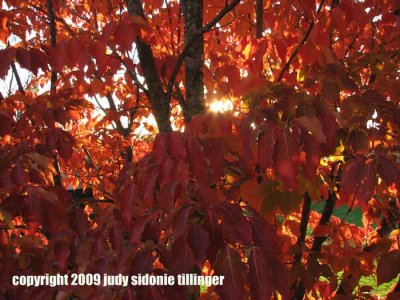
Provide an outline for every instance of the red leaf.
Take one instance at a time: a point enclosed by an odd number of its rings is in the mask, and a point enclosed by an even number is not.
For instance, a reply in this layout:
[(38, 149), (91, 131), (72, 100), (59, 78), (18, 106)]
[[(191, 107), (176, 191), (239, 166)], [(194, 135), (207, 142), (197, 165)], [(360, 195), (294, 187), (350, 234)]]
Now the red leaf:
[(187, 226), (187, 223), (189, 215), (192, 209), (192, 205), (188, 205), (180, 209), (175, 217), (173, 224), (173, 236), (176, 238), (183, 234)]
[(264, 255), (261, 249), (257, 248), (252, 248), (249, 260), (249, 267), (248, 280), (251, 286), (250, 290), (252, 295), (253, 295), (253, 299), (258, 300), (270, 299), (271, 296), (275, 289), (274, 279), (275, 275), (270, 268), (269, 264)]
[(313, 232), (313, 236), (316, 237), (323, 237), (329, 235), (330, 231), (330, 226), (328, 224), (324, 224), (324, 225), (319, 224), (314, 228)]
[(144, 230), (146, 225), (158, 214), (156, 213), (154, 213), (149, 215), (136, 218), (137, 219), (133, 222), (131, 231), (129, 243), (132, 244), (140, 240), (142, 234)]
[(16, 51), (16, 58), (18, 62), (21, 67), (27, 69), (27, 70), (31, 70), (31, 55), (29, 51), (25, 49), (21, 48), (18, 48)]
[(135, 201), (138, 197), (137, 192), (138, 194), (137, 189), (134, 183), (130, 181), (130, 183), (123, 187), (123, 189), (121, 190), (119, 198), (120, 208), (122, 219), (124, 226), (128, 228), (130, 224), (132, 218), (134, 205), (135, 205)]
[(251, 126), (252, 121), (249, 117), (245, 117), (240, 124), (239, 130), (242, 141), (242, 143), (244, 155), (243, 154), (245, 161), (249, 161), (253, 160), (255, 152), (256, 138), (256, 132)]
[(281, 60), (286, 61), (287, 50), (287, 46), (281, 39), (277, 39), (275, 43), (276, 51), (278, 56)]
[(273, 163), (274, 151), (278, 134), (278, 128), (275, 124), (271, 123), (267, 123), (267, 126), (258, 142), (258, 158), (261, 170), (265, 170), (268, 168), (272, 167)]
[(337, 7), (333, 10), (332, 11), (331, 16), (333, 25), (341, 32), (345, 32), (347, 24), (345, 13), (343, 11), (340, 7)]
[(193, 254), (195, 262), (198, 266), (201, 269), (206, 259), (207, 250), (210, 243), (209, 239), (209, 235), (207, 231), (199, 224), (193, 224), (190, 228), (188, 233), (187, 242), (190, 247), (191, 247)]
[[(144, 241), (150, 240), (157, 244), (159, 240), (161, 232), (160, 231), (160, 225), (159, 220), (155, 219), (157, 218), (152, 218), (145, 226), (143, 231), (141, 240)], [(157, 215), (157, 213), (154, 214)]]
[(147, 175), (144, 188), (144, 198), (142, 202), (140, 203), (146, 208), (152, 208), (154, 204), (154, 191), (155, 189), (158, 176), (158, 171), (155, 167), (154, 169), (148, 171), (146, 175)]
[(56, 121), (61, 124), (64, 125), (70, 120), (69, 116), (67, 112), (64, 108), (55, 108), (53, 112), (55, 121)]
[(144, 250), (145, 251), (141, 251), (137, 254), (135, 256), (131, 265), (129, 274), (130, 276), (140, 274), (151, 274), (153, 271), (153, 265), (155, 260), (151, 252), (152, 251), (148, 251)]
[(165, 299), (167, 299), (163, 297), (162, 287), (160, 286), (148, 285), (150, 286), (146, 286), (142, 297), (139, 296), (139, 299), (154, 300)]
[(333, 104), (335, 104), (339, 101), (340, 91), (338, 87), (337, 83), (331, 80), (328, 80), (324, 81), (321, 93), (322, 93), (322, 97), (326, 99), (329, 102)]
[(153, 153), (154, 151), (156, 161), (160, 164), (165, 158), (168, 154), (167, 149), (168, 151), (168, 135), (164, 133), (161, 133), (156, 136), (153, 146)]
[(172, 176), (172, 173), (176, 166), (176, 161), (168, 155), (165, 158), (161, 163), (159, 167), (159, 174), (158, 181), (161, 187), (162, 186), (163, 186), (169, 182)]
[(130, 24), (126, 22), (122, 21), (116, 27), (114, 33), (115, 42), (120, 45), (122, 50), (124, 50), (128, 51), (132, 50), (133, 43), (135, 42), (137, 35), (137, 33), (134, 27)]
[(12, 129), (12, 122), (10, 118), (6, 115), (0, 112), (0, 135), (1, 137), (11, 133)]
[(106, 44), (108, 43), (111, 36), (115, 30), (116, 26), (115, 22), (113, 21), (109, 22), (103, 27), (101, 38), (102, 42), (103, 42)]
[(343, 75), (341, 79), (342, 81), (342, 86), (346, 89), (353, 92), (357, 92), (358, 90), (358, 86), (355, 80), (350, 77), (350, 76), (346, 74), (347, 75)]
[(370, 200), (374, 193), (378, 182), (377, 181), (377, 177), (375, 165), (371, 159), (367, 159), (360, 168), (359, 173), (359, 185), (357, 189), (357, 193), (361, 201), (365, 202), (366, 203)]
[(342, 185), (341, 193), (346, 196), (349, 196), (354, 193), (356, 185), (357, 185), (358, 181), (358, 173), (359, 161), (363, 158), (357, 157), (359, 158), (354, 158), (348, 161), (344, 164), (342, 168), (341, 179), (341, 187)]
[(187, 127), (187, 132), (193, 137), (197, 137), (206, 138), (204, 137), (214, 138), (231, 135), (232, 129), (232, 120), (229, 115), (221, 114), (214, 114), (208, 113), (210, 114), (198, 115), (194, 116), (190, 122)]
[(85, 235), (89, 228), (89, 222), (87, 216), (83, 211), (83, 209), (78, 207), (74, 207), (70, 213), (68, 223), (71, 229), (77, 233), (81, 238)]
[(58, 217), (57, 216), (61, 213), (57, 209), (56, 205), (51, 202), (46, 200), (42, 200), (41, 203), (41, 217), (43, 225), (45, 226), (52, 235), (57, 233), (59, 228), (61, 224), (62, 219)]
[(363, 131), (359, 130), (353, 130), (350, 134), (349, 138), (348, 139), (348, 143), (350, 147), (356, 155), (365, 155), (369, 154), (369, 152), (370, 144), (368, 135)]
[(41, 221), (42, 214), (41, 213), (42, 209), (41, 200), (37, 198), (39, 197), (34, 197), (33, 195), (29, 195), (28, 198), (25, 199), (23, 208), (22, 215), (28, 222), (33, 222), (40, 223)]
[(36, 77), (38, 74), (38, 70), (41, 69), (44, 71), (46, 71), (48, 69), (48, 65), (49, 61), (48, 57), (44, 52), (39, 49), (35, 48), (31, 49), (31, 66), (30, 70), (35, 74)]
[(375, 190), (377, 183), (377, 179), (375, 167), (372, 160), (368, 159), (364, 157), (357, 157), (346, 162), (342, 169), (341, 181), (342, 189), (341, 193), (345, 200), (348, 200), (345, 198), (355, 193), (358, 199), (366, 203), (370, 200)]
[(75, 145), (75, 140), (73, 136), (69, 133), (64, 131), (59, 131), (58, 136), (57, 144), (57, 148), (58, 152), (63, 159), (67, 160), (71, 158), (73, 150), (73, 146)]
[(255, 212), (256, 211), (251, 210), (254, 216), (250, 218), (250, 222), (252, 231), (253, 243), (255, 246), (260, 247), (265, 251), (269, 252), (272, 255), (278, 255), (281, 250), (279, 247), (276, 232), (274, 226), (265, 221), (262, 217)]
[(70, 244), (65, 241), (59, 241), (55, 243), (54, 248), (54, 254), (58, 264), (60, 266), (61, 270), (64, 270), (65, 269), (65, 265), (67, 261), (70, 254), (70, 250), (69, 245)]
[(189, 273), (193, 271), (194, 261), (193, 253), (191, 249), (184, 239), (184, 236), (179, 237), (174, 243), (172, 247), (171, 253), (172, 261), (172, 267), (175, 273), (176, 274)]
[(377, 281), (378, 285), (392, 280), (395, 279), (400, 272), (400, 250), (396, 249), (395, 249), (383, 255), (379, 261), (377, 267)]
[(223, 286), (216, 286), (216, 291), (223, 299), (236, 300), (240, 300), (244, 299), (245, 289), (244, 291), (244, 286), (245, 278), (244, 280), (245, 264), (241, 260), (240, 255), (234, 250), (228, 247), (220, 250), (217, 256), (217, 260), (214, 268), (216, 275), (223, 275), (224, 277)]
[[(93, 257), (97, 257), (104, 258), (105, 256), (105, 243), (104, 238), (102, 232), (98, 231), (93, 234), (92, 235), (93, 239), (93, 243), (91, 247), (91, 251), (90, 255)], [(107, 247), (108, 249), (108, 245), (107, 243)]]
[(306, 64), (313, 64), (317, 59), (320, 55), (320, 53), (317, 49), (315, 43), (312, 42), (312, 41), (308, 41), (300, 48), (299, 52), (299, 56), (303, 59), (303, 63)]
[(107, 69), (108, 57), (106, 54), (106, 44), (102, 41), (95, 41), (90, 44), (90, 48), (89, 51), (92, 56), (96, 59), (96, 66), (97, 64), (99, 74), (102, 75), (106, 70)]
[(294, 120), (293, 122), (299, 123), (307, 132), (311, 132), (312, 136), (320, 143), (326, 143), (326, 137), (323, 131), (323, 129), (322, 125), (319, 120), (315, 117), (309, 117), (303, 116)]
[(16, 52), (15, 48), (5, 48), (7, 49), (0, 50), (0, 79), (6, 76), (7, 75), (14, 57)]
[(378, 162), (378, 166), (377, 168), (380, 176), (388, 185), (395, 183), (399, 186), (400, 186), (400, 172), (398, 168), (388, 159), (385, 156), (381, 155), (377, 155)]
[(336, 142), (336, 138), (339, 127), (335, 117), (331, 114), (327, 112), (318, 117), (322, 125), (324, 133), (326, 137), (326, 149), (329, 154), (333, 149), (335, 146)]
[(208, 208), (213, 205), (217, 203), (219, 203), (225, 200), (225, 198), (221, 191), (217, 189), (213, 189), (204, 184), (200, 184), (202, 185), (199, 185), (199, 190), (197, 195), (199, 199), (202, 206), (206, 208)]
[(315, 177), (316, 176), (316, 172), (320, 163), (321, 156), (321, 152), (320, 145), (314, 137), (308, 134), (304, 134), (303, 138), (304, 146), (304, 150), (306, 154), (306, 159), (304, 169), (306, 176), (311, 179)]
[(259, 247), (263, 252), (271, 273), (274, 274), (273, 277), (274, 288), (280, 292), (284, 299), (289, 298), (289, 292), (287, 279), (286, 275), (285, 270), (280, 259), (280, 254), (282, 251), (279, 246), (278, 239), (274, 226), (268, 223), (260, 216), (256, 212), (252, 211), (253, 217), (250, 218), (250, 221), (252, 229), (253, 242), (254, 246)]
[(12, 182), (17, 185), (24, 186), (28, 183), (28, 174), (24, 169), (22, 162), (20, 160), (16, 162), (15, 166), (12, 170), (10, 175), (11, 177)]
[(298, 172), (295, 157), (297, 153), (296, 144), (294, 140), (292, 135), (285, 129), (278, 137), (277, 142), (274, 153), (274, 164), (275, 170), (279, 178), (290, 188), (295, 188), (297, 185), (297, 181), (296, 177)]
[(240, 75), (240, 71), (238, 67), (234, 65), (223, 64), (222, 66), (217, 69), (216, 73), (218, 77), (218, 79), (222, 79), (224, 76), (229, 79), (228, 80), (230, 86), (234, 87), (240, 85), (240, 81), (241, 79)]
[(162, 65), (160, 69), (160, 73), (161, 77), (168, 78), (171, 74), (174, 67), (177, 61), (176, 56), (168, 55), (166, 55), (162, 63)]
[(121, 291), (122, 296), (122, 300), (137, 300), (137, 298), (136, 298), (134, 289), (128, 289), (130, 288), (126, 289), (125, 289)]
[(186, 150), (185, 141), (183, 137), (182, 133), (181, 133), (174, 131), (169, 134), (168, 141), (168, 148), (171, 155), (175, 158), (180, 158), (185, 159), (186, 157)]
[(189, 151), (188, 155), (189, 159), (189, 163), (191, 174), (192, 177), (199, 181), (204, 181), (205, 175), (204, 177), (207, 167), (208, 167), (205, 158), (203, 150), (203, 148), (200, 144), (198, 140), (194, 138), (190, 138), (189, 141)]
[(160, 208), (164, 210), (168, 210), (172, 209), (175, 205), (175, 201), (179, 198), (182, 192), (183, 188), (180, 183), (175, 181), (171, 181), (164, 185), (161, 189), (159, 195), (159, 202)]
[(123, 234), (122, 227), (120, 226), (113, 226), (110, 230), (109, 235), (109, 239), (112, 247), (115, 251), (119, 252), (122, 250), (123, 244)]
[(56, 133), (52, 131), (49, 131), (46, 136), (46, 144), (49, 148), (54, 149), (57, 147), (57, 141), (58, 139)]
[(248, 245), (251, 244), (251, 230), (250, 225), (247, 219), (243, 215), (242, 209), (237, 205), (226, 203), (221, 203), (215, 206), (216, 211), (222, 220), (221, 226), (225, 235), (234, 243), (240, 243), (244, 245)]
[(173, 167), (172, 172), (170, 180), (180, 182), (178, 183), (186, 184), (188, 181), (190, 177), (190, 175), (189, 166), (186, 160), (180, 159), (176, 161), (175, 164), (174, 169)]
[(44, 49), (47, 53), (50, 58), (50, 61), (54, 69), (58, 72), (62, 72), (64, 67), (65, 66), (68, 55), (65, 43), (60, 43), (55, 46), (56, 47), (51, 47), (49, 46), (43, 47)]
[(65, 45), (66, 49), (65, 50), (68, 54), (68, 66), (73, 67), (77, 65), (81, 67), (83, 67), (85, 63), (85, 48), (83, 43), (78, 39), (72, 39)]

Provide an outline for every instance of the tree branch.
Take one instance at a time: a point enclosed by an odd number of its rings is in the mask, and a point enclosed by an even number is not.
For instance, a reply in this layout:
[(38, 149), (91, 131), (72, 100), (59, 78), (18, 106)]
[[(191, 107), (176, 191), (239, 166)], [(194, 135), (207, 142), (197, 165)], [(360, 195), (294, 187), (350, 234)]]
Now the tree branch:
[[(118, 118), (119, 119), (115, 120), (116, 125), (118, 133), (119, 133), (124, 137), (126, 138), (128, 136), (130, 132), (129, 128), (124, 128), (120, 119)], [(110, 109), (114, 111), (115, 112), (117, 112), (117, 108), (115, 104), (114, 100), (111, 94), (109, 93), (107, 93), (106, 98), (110, 107)]]
[(139, 80), (135, 71), (135, 69), (130, 69), (126, 63), (122, 58), (121, 55), (119, 55), (115, 49), (111, 48), (112, 52), (113, 50), (112, 54), (123, 64), (127, 71), (130, 77), (131, 77), (135, 84), (137, 86), (148, 96), (149, 96), (149, 92)]
[[(57, 42), (57, 33), (56, 28), (55, 13), (54, 15), (52, 0), (47, 0), (47, 15), (49, 24), (50, 32), (50, 44), (53, 49), (56, 46)], [(57, 173), (54, 179), (54, 183), (57, 187), (62, 185), (62, 179), (61, 172), (58, 159), (57, 154), (54, 154), (54, 166), (56, 170)], [(55, 84), (57, 80), (57, 73), (53, 68), (51, 71), (51, 77), (50, 81), (51, 83), (50, 90), (51, 94), (56, 92), (56, 88)]]
[(23, 95), (25, 95), (25, 91), (23, 86), (19, 75), (14, 62), (12, 62), (11, 65), (12, 71), (15, 77), (17, 84), (19, 92)]
[[(336, 194), (333, 190), (329, 191), (329, 195), (319, 222), (319, 225), (325, 225), (329, 222), (331, 217), (333, 213), (336, 202)], [(325, 235), (321, 237), (315, 237), (311, 250), (310, 258), (321, 251), (322, 245), (327, 238)], [(306, 291), (303, 282), (299, 280), (294, 290), (294, 295), (292, 299), (300, 300), (304, 298), (304, 295)]]
[[(203, 35), (197, 36), (198, 32), (202, 30), (203, 24), (203, 2), (196, 0), (185, 0), (181, 2), (183, 10), (184, 20), (184, 27), (185, 47), (190, 45), (190, 47), (185, 58), (185, 77), (186, 99), (185, 105), (183, 106), (184, 116), (186, 121), (189, 122), (194, 115), (204, 113), (205, 109), (204, 102), (204, 81), (203, 77), (204, 55), (204, 39)], [(194, 40), (193, 37), (197, 37)]]
[(264, 1), (262, 0), (257, 0), (256, 3), (256, 38), (261, 38), (263, 35), (263, 7)]
[[(305, 44), (309, 37), (315, 25), (315, 18), (313, 18), (303, 38), (299, 44), (295, 49), (291, 55), (289, 59), (286, 63), (284, 67), (280, 73), (277, 79), (278, 82), (281, 81), (281, 80), (283, 76), (290, 66), (293, 60), (296, 56), (301, 47)], [(324, 4), (324, 1), (326, 0), (322, 0), (317, 10), (316, 15), (317, 16), (321, 10)]]
[(192, 45), (193, 41), (216, 25), (224, 16), (235, 8), (239, 4), (240, 0), (234, 0), (231, 4), (227, 5), (207, 24), (195, 35), (186, 44), (184, 48), (178, 57), (177, 61), (171, 74), (169, 80), (167, 90), (167, 98), (170, 99), (172, 94), (172, 92), (176, 78), (179, 72), (181, 66)]
[(302, 248), (304, 244), (308, 226), (311, 208), (311, 199), (307, 192), (304, 195), (302, 212), (300, 226), (300, 234), (298, 238), (296, 243), (300, 248), (299, 252), (297, 252), (294, 258), (294, 263), (296, 263), (300, 262), (303, 253)]
[[(154, 113), (158, 128), (160, 132), (168, 132), (172, 131), (172, 128), (170, 120), (170, 98), (167, 98), (162, 87), (162, 83), (156, 66), (152, 50), (149, 45), (146, 44), (138, 37), (135, 42), (139, 59), (148, 88), (149, 99)], [(130, 15), (145, 18), (141, 1), (139, 0), (125, 0)]]
[[(326, 203), (322, 214), (319, 223), (319, 225), (325, 225), (329, 222), (334, 210), (336, 202), (336, 195), (334, 191), (330, 190), (329, 193), (328, 200), (327, 198)], [(311, 251), (315, 253), (320, 252), (322, 245), (327, 238), (328, 237), (321, 236), (323, 237), (315, 237), (314, 240), (311, 250)]]
[[(49, 23), (50, 31), (50, 39), (51, 47), (55, 48), (57, 41), (57, 36), (56, 27), (55, 16), (54, 14), (52, 0), (47, 0), (47, 10)], [(55, 83), (57, 79), (57, 72), (53, 70), (51, 72), (51, 91), (53, 92), (56, 90)]]

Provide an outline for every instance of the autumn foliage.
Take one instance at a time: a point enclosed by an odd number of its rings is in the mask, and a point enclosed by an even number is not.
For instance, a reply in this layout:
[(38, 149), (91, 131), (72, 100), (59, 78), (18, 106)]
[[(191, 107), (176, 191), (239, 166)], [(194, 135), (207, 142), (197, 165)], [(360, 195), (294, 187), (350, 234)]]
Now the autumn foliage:
[[(255, 1), (223, 0), (204, 1), (146, 0), (107, 1), (103, 0), (2, 0), (0, 14), (0, 77), (3, 85), (0, 101), (0, 284), (4, 299), (304, 299), (376, 299), (371, 287), (359, 279), (373, 275), (377, 285), (390, 282), (388, 299), (400, 299), (400, 244), (399, 212), (400, 162), (400, 72), (400, 2), (396, 0), (364, 1), (338, 0)], [(185, 273), (225, 275), (224, 285), (206, 288), (179, 286), (104, 287), (72, 286), (26, 288), (12, 286), (12, 275), (37, 275), (58, 273), (143, 274), (178, 274)], [(210, 108), (215, 100), (229, 104), (227, 111), (214, 112)], [(358, 208), (362, 213), (361, 225), (349, 221), (349, 216)], [(348, 210), (344, 216), (337, 217), (337, 209), (344, 205)]]

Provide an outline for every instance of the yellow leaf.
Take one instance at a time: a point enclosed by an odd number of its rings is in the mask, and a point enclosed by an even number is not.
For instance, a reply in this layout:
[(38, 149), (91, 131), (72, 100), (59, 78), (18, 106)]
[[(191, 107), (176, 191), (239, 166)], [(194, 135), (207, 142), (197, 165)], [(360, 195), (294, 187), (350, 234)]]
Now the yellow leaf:
[(42, 170), (49, 170), (54, 174), (56, 174), (57, 173), (54, 167), (53, 162), (54, 162), (53, 159), (41, 154), (32, 152), (25, 155), (26, 156), (33, 162), (37, 164)]
[(12, 223), (12, 218), (11, 214), (7, 211), (0, 208), (0, 221), (1, 221), (5, 222), (8, 227), (13, 230), (15, 228), (13, 222)]
[(248, 43), (244, 49), (243, 52), (242, 52), (246, 60), (249, 59), (252, 47), (252, 44), (250, 43)]
[(400, 229), (395, 229), (397, 230), (393, 230), (390, 234), (390, 237), (399, 237), (400, 235)]
[(305, 78), (305, 73), (303, 69), (301, 69), (297, 71), (297, 81), (300, 82), (304, 82)]

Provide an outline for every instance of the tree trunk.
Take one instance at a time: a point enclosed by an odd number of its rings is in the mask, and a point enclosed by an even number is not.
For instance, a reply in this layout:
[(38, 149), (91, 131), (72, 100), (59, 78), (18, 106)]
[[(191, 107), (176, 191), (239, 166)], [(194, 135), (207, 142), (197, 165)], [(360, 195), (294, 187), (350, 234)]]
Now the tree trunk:
[(263, 35), (263, 0), (256, 0), (256, 38), (261, 38)]
[[(142, 68), (145, 81), (148, 87), (150, 103), (156, 120), (159, 132), (168, 132), (172, 131), (170, 119), (170, 101), (167, 95), (163, 90), (162, 85), (156, 65), (151, 47), (139, 39), (138, 37), (135, 42), (136, 45), (140, 63)], [(127, 5), (129, 14), (132, 16), (138, 16), (145, 18), (141, 1), (139, 0), (125, 0)]]
[(185, 77), (186, 99), (184, 110), (185, 110), (185, 117), (188, 122), (195, 115), (204, 113), (205, 109), (204, 102), (204, 85), (203, 76), (204, 54), (204, 39), (203, 35), (193, 40), (192, 37), (197, 35), (202, 30), (203, 24), (203, 0), (182, 0), (181, 2), (184, 19), (185, 47), (189, 43), (191, 43), (191, 47), (188, 52), (185, 58)]

